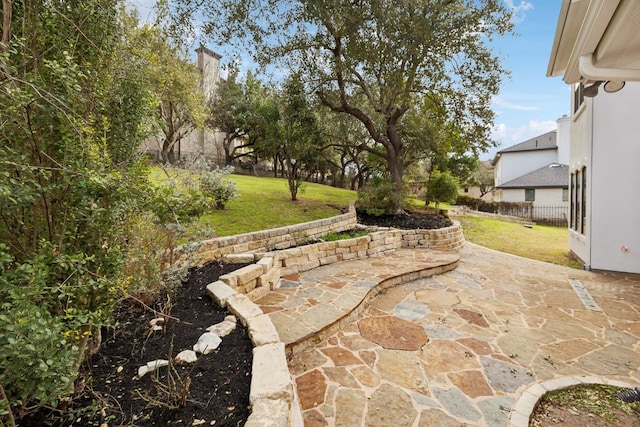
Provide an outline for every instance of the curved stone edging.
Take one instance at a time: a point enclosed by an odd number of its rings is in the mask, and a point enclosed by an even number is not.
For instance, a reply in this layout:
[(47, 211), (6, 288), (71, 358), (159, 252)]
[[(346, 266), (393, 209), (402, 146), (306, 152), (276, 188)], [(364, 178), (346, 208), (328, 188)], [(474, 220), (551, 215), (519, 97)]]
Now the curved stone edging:
[(290, 343), (286, 345), (285, 349), (287, 356), (293, 355), (297, 352), (303, 351), (316, 344), (323, 341), (361, 316), (369, 303), (381, 292), (394, 287), (416, 280), (430, 277), (450, 271), (456, 268), (459, 262), (459, 258), (453, 262), (432, 267), (421, 268), (413, 271), (405, 272), (399, 275), (387, 278), (383, 280), (371, 288), (363, 298), (352, 310), (325, 327), (306, 336), (296, 342)]
[(529, 424), (530, 417), (541, 399), (546, 393), (568, 389), (580, 385), (606, 385), (624, 388), (632, 388), (638, 386), (621, 381), (609, 379), (604, 377), (590, 376), (569, 376), (565, 377), (561, 377), (533, 384), (523, 391), (512, 407), (509, 416), (508, 427), (527, 427)]
[[(276, 287), (283, 273), (299, 272), (348, 259), (361, 258), (402, 248), (426, 248), (443, 250), (459, 250), (464, 244), (464, 236), (460, 224), (455, 222), (452, 226), (436, 230), (401, 230), (391, 229), (358, 238), (305, 246), (305, 256), (315, 252), (316, 260), (298, 265), (288, 259), (302, 256), (303, 249), (297, 248), (263, 254), (252, 251), (251, 234), (259, 237), (268, 236), (271, 230), (237, 236), (239, 239), (222, 238), (224, 250), (220, 250), (220, 243), (213, 250), (211, 240), (204, 245), (205, 251), (199, 252), (198, 265), (222, 257), (240, 262), (256, 262), (223, 277), (207, 286), (207, 293), (221, 307), (227, 307), (247, 328), (254, 347), (250, 393), (251, 412), (245, 427), (290, 426), (302, 426), (300, 408), (296, 401), (295, 390), (286, 359), (287, 351), (270, 319), (249, 297), (258, 298), (266, 292)], [(449, 271), (457, 266), (458, 260), (451, 264), (410, 272), (384, 280), (375, 287), (376, 292), (409, 281)], [(355, 225), (355, 210), (350, 209), (350, 213), (330, 219), (301, 224), (301, 229), (315, 229), (314, 224), (319, 225), (322, 234), (351, 228)], [(353, 319), (373, 297), (374, 293), (370, 292), (353, 312), (358, 311), (353, 315), (347, 314), (332, 325), (318, 332), (324, 336), (332, 328), (339, 328)], [(325, 250), (336, 252), (322, 257), (317, 257), (317, 253)]]

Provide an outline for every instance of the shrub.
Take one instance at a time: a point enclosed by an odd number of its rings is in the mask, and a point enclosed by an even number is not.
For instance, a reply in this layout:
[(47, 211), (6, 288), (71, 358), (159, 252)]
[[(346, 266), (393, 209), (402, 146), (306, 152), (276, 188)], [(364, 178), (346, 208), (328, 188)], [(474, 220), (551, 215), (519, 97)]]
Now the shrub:
[(393, 183), (379, 178), (375, 178), (361, 188), (358, 192), (358, 200), (357, 205), (358, 209), (363, 211), (370, 215), (378, 216), (386, 214), (391, 214), (395, 213), (397, 195)]
[(454, 177), (447, 171), (440, 173), (433, 173), (429, 181), (426, 196), (426, 201), (435, 201), (437, 210), (440, 202), (455, 202), (459, 189), (459, 185), (455, 177)]
[(219, 209), (224, 210), (227, 203), (239, 196), (235, 182), (230, 180), (228, 176), (233, 172), (233, 166), (228, 166), (224, 168), (212, 170), (201, 173), (199, 182), (201, 192), (212, 202), (209, 202), (210, 206)]

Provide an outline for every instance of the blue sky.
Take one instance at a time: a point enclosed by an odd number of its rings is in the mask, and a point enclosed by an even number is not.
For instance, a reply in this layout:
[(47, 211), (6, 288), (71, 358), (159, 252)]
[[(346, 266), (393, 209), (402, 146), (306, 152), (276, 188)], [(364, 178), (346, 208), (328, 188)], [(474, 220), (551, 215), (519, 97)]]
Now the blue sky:
[[(495, 125), (492, 136), (499, 146), (480, 156), (482, 160), (492, 158), (497, 151), (547, 132), (556, 128), (556, 120), (565, 114), (569, 114), (570, 103), (569, 88), (560, 77), (546, 78), (546, 71), (560, 8), (561, 0), (503, 0), (506, 6), (513, 8), (515, 15), (515, 35), (506, 36), (494, 42), (495, 53), (502, 58), (504, 66), (511, 71), (511, 77), (504, 80), (500, 92), (493, 101), (493, 108), (496, 113)], [(129, 5), (136, 7), (143, 21), (151, 20), (153, 0), (126, 0)], [(231, 60), (231, 50), (224, 47), (209, 45), (207, 46), (223, 56), (223, 64)], [(252, 63), (248, 55), (234, 59), (239, 62), (241, 70)]]
[(503, 83), (499, 95), (494, 99), (493, 108), (497, 115), (493, 134), (493, 138), (502, 145), (481, 156), (482, 160), (491, 158), (497, 151), (549, 131), (556, 128), (556, 120), (565, 114), (569, 115), (570, 103), (570, 87), (564, 83), (560, 77), (546, 78), (546, 72), (560, 9), (561, 0), (535, 0), (521, 1), (514, 0), (505, 2), (514, 8), (516, 13), (515, 30), (519, 35), (506, 37), (495, 42), (496, 53), (503, 59), (503, 65), (512, 72), (511, 78)]

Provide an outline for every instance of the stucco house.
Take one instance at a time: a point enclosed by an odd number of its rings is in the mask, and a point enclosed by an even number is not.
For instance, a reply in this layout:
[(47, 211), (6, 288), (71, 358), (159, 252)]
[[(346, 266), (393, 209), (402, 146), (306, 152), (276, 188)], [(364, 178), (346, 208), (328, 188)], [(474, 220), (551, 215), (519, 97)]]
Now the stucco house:
[(640, 196), (640, 170), (637, 163), (640, 158), (640, 56), (640, 0), (563, 0), (547, 71), (547, 76), (561, 76), (566, 83), (571, 85), (570, 148), (569, 168), (570, 178), (570, 199), (569, 248), (584, 264), (584, 268), (640, 273)]
[(568, 205), (568, 195), (569, 177), (567, 165), (569, 158), (569, 117), (563, 117), (557, 120), (557, 129), (535, 137), (499, 151), (491, 161), (494, 167), (495, 191), (495, 200), (510, 202), (531, 202), (535, 206), (561, 206)]

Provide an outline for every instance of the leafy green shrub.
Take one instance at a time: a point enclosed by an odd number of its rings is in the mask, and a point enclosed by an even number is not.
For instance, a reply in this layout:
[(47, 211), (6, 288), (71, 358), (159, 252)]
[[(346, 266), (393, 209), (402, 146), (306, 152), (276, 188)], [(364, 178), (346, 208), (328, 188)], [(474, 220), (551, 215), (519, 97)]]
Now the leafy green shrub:
[(363, 211), (370, 215), (378, 216), (386, 214), (394, 214), (397, 204), (396, 202), (397, 196), (393, 183), (379, 178), (375, 178), (358, 190), (358, 200), (357, 205), (358, 209)]
[(429, 181), (426, 196), (426, 201), (434, 201), (436, 204), (436, 209), (438, 209), (441, 202), (454, 202), (458, 194), (459, 186), (457, 179), (447, 171), (440, 173), (433, 173)]
[(218, 209), (224, 210), (227, 203), (239, 196), (235, 182), (230, 180), (228, 176), (233, 172), (233, 167), (229, 166), (222, 169), (217, 169), (204, 172), (200, 176), (200, 189), (205, 196), (212, 200), (209, 204)]

